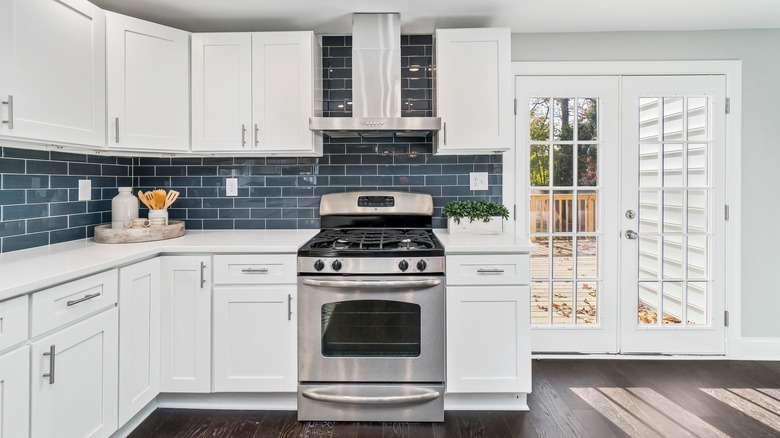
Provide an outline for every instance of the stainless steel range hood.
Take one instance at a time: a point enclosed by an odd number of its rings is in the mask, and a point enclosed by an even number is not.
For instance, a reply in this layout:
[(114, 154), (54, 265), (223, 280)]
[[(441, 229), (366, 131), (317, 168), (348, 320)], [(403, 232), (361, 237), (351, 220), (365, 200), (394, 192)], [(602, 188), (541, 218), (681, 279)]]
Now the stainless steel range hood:
[(441, 119), (437, 117), (401, 117), (401, 80), (400, 17), (398, 13), (378, 14), (367, 14), (357, 13), (353, 15), (352, 54), (352, 117), (312, 117), (309, 121), (310, 130), (335, 138), (354, 137), (382, 137), (390, 135), (405, 136), (423, 136), (441, 129)]

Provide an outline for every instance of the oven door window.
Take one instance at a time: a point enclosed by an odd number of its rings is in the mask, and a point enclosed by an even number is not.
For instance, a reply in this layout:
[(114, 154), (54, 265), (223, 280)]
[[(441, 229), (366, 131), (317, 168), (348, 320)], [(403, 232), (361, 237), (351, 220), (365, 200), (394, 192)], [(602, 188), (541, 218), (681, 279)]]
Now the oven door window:
[(405, 302), (378, 300), (356, 300), (342, 302), (326, 303), (321, 308), (322, 355), (326, 357), (419, 357), (421, 337), (421, 311), (419, 305)]

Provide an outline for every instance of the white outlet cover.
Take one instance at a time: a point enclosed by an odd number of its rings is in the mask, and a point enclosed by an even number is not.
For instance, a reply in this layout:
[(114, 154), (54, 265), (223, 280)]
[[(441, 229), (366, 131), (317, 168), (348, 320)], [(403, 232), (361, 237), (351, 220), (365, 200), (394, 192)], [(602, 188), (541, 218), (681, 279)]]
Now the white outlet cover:
[(469, 174), (470, 190), (488, 190), (488, 172), (472, 172)]
[(87, 201), (91, 200), (91, 180), (78, 180), (78, 201)]
[(226, 195), (229, 196), (237, 196), (238, 194), (238, 182), (237, 178), (226, 178)]

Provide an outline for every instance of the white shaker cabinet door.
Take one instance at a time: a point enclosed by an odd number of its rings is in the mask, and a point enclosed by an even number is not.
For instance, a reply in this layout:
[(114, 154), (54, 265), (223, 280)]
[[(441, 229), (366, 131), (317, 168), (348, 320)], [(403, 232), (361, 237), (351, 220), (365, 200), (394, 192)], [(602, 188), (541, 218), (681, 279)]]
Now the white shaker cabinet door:
[(107, 41), (108, 143), (109, 148), (175, 151), (185, 151), (189, 149), (189, 57), (190, 53), (188, 32), (118, 14), (106, 12)]
[(297, 387), (297, 310), (295, 285), (216, 287), (214, 293), (214, 391), (219, 392), (295, 392)]
[(105, 83), (105, 17), (103, 11), (86, 0), (0, 0), (0, 103), (0, 120), (0, 135), (24, 139), (105, 148)]
[(192, 34), (192, 151), (251, 151), (252, 87), (251, 81), (252, 69), (251, 33), (224, 33), (202, 34)]
[(58, 331), (32, 344), (31, 382), (32, 430), (31, 436), (37, 438), (74, 437), (109, 437), (117, 428), (117, 309), (113, 308)]
[(119, 424), (123, 425), (158, 395), (160, 386), (160, 258), (158, 257), (121, 268), (119, 274)]
[(481, 29), (440, 29), (436, 31), (436, 70), (437, 114), (442, 120), (442, 130), (437, 134), (436, 154), (490, 153), (511, 149), (514, 139), (513, 96), (511, 69), (511, 36), (508, 28), (485, 28)]
[(162, 258), (161, 283), (161, 392), (183, 392), (208, 393), (211, 389), (211, 256), (167, 256)]
[(447, 391), (451, 393), (518, 393), (531, 391), (530, 345), (530, 329), (528, 305), (529, 291), (528, 286), (453, 286), (447, 288)]
[(20, 348), (4, 354), (0, 356), (0, 400), (4, 401), (0, 405), (0, 437), (29, 437), (29, 399), (30, 395), (29, 390), (30, 362), (28, 345)]
[(312, 32), (265, 32), (252, 34), (252, 63), (253, 129), (254, 149), (260, 152), (287, 155), (309, 155), (317, 153), (316, 139), (309, 127), (309, 119), (313, 114), (313, 104), (315, 69), (315, 57), (320, 55)]

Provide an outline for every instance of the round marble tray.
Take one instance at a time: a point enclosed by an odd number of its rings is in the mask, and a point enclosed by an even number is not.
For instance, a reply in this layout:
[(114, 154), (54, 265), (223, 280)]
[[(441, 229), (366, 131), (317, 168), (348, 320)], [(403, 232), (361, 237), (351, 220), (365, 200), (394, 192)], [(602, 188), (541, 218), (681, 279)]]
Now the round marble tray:
[(95, 242), (102, 243), (110, 243), (114, 244), (121, 243), (133, 243), (153, 241), (168, 239), (179, 237), (185, 235), (185, 225), (183, 221), (173, 220), (169, 220), (168, 225), (160, 227), (137, 228), (121, 229), (112, 229), (111, 224), (96, 225), (94, 238)]

